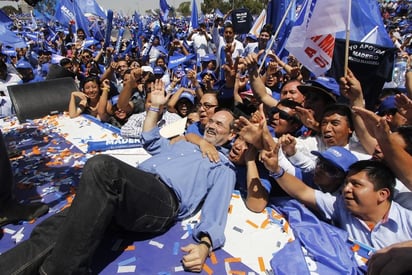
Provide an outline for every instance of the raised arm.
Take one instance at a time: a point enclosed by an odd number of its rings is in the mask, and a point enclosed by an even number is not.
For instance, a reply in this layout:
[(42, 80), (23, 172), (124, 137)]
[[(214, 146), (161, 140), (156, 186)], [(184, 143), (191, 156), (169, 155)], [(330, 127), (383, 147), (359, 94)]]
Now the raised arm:
[(98, 118), (102, 121), (106, 121), (109, 119), (110, 115), (111, 103), (108, 102), (108, 95), (110, 91), (110, 81), (106, 78), (101, 84), (101, 94), (99, 99), (98, 108)]
[(281, 145), (277, 144), (272, 151), (261, 151), (261, 159), (266, 167), (269, 171), (271, 176), (274, 178), (284, 191), (304, 204), (308, 207), (312, 209), (317, 210), (316, 200), (315, 195), (315, 190), (307, 185), (296, 177), (291, 175), (286, 172), (279, 166), (278, 161), (278, 152)]
[[(83, 92), (79, 91), (73, 91), (71, 94), (69, 105), (69, 114), (70, 118), (74, 118), (80, 115), (84, 111), (87, 106), (87, 97)], [(77, 106), (76, 103), (76, 98), (79, 98), (80, 100), (79, 104)]]
[(269, 194), (267, 190), (263, 187), (258, 170), (256, 163), (257, 150), (253, 145), (249, 145), (248, 149), (247, 149), (245, 157), (247, 172), (246, 176), (247, 190), (247, 194), (245, 203), (248, 209), (254, 212), (258, 213), (264, 210), (267, 205), (269, 198)]
[(267, 94), (266, 90), (266, 86), (264, 84), (258, 71), (258, 55), (254, 53), (251, 53), (243, 59), (243, 62), (247, 68), (249, 75), (249, 79), (254, 95), (266, 105), (270, 107), (276, 106), (278, 102), (278, 101), (271, 96)]
[(120, 93), (119, 96), (117, 104), (119, 108), (123, 110), (127, 113), (129, 114), (133, 112), (133, 107), (135, 107), (131, 104), (130, 99), (132, 96), (135, 86), (136, 88), (136, 83), (141, 80), (142, 76), (142, 70), (141, 68), (137, 68), (132, 70), (130, 74), (130, 78), (124, 83), (123, 88)]
[[(348, 69), (346, 77), (342, 77), (340, 80), (340, 90), (342, 95), (349, 99), (350, 107), (357, 107), (364, 108), (365, 105), (361, 86), (359, 81), (349, 69)], [(355, 112), (352, 117), (353, 117), (354, 126), (356, 135), (367, 153), (372, 154), (375, 149), (376, 145), (376, 141), (374, 137), (370, 133), (367, 129), (362, 118)]]
[(161, 110), (161, 108), (163, 108), (167, 102), (170, 96), (170, 94), (165, 95), (165, 87), (164, 83), (160, 79), (156, 79), (154, 83), (150, 84), (152, 85), (151, 98), (151, 105), (147, 111), (146, 117), (144, 121), (143, 128), (143, 132), (147, 132), (158, 126), (157, 125), (158, 120)]
[(383, 154), (383, 158), (387, 164), (399, 179), (412, 191), (412, 174), (409, 170), (409, 166), (412, 162), (412, 157), (404, 148), (399, 139), (400, 138), (398, 134), (391, 134), (387, 121), (368, 110), (360, 108), (355, 108), (356, 112), (362, 117), (368, 130), (376, 139)]

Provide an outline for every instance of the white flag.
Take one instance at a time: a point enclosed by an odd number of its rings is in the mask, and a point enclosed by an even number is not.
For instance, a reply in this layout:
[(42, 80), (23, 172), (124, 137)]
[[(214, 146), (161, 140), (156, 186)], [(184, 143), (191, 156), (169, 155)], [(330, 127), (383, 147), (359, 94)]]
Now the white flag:
[(267, 10), (263, 9), (260, 14), (256, 19), (254, 23), (249, 32), (249, 33), (254, 34), (257, 38), (260, 34), (260, 32), (266, 21), (266, 11)]
[(327, 0), (307, 0), (304, 5), (298, 18), (295, 23), (295, 25), (292, 29), (285, 48), (293, 55), (306, 67), (317, 76), (324, 74), (331, 66), (335, 39), (335, 33), (346, 29), (347, 8), (348, 0), (343, 1)]

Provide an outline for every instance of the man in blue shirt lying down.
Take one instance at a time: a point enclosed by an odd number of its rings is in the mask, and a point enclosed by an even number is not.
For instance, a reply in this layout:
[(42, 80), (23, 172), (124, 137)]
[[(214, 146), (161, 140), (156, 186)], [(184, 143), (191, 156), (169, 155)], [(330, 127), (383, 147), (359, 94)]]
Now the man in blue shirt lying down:
[(234, 118), (230, 111), (224, 110), (216, 112), (206, 125), (204, 139), (217, 146), (221, 155), (221, 161), (216, 163), (202, 156), (199, 147), (188, 142), (182, 141), (171, 144), (159, 134), (157, 124), (160, 106), (165, 106), (169, 96), (165, 96), (165, 90), (162, 82), (158, 79), (152, 88), (152, 103), (149, 109), (144, 123), (142, 136), (144, 148), (153, 156), (139, 165), (137, 169), (107, 155), (97, 155), (88, 160), (84, 167), (76, 197), (68, 210), (55, 215), (36, 227), (29, 239), (0, 256), (0, 274), (43, 274), (86, 274), (90, 272), (91, 259), (107, 228), (113, 224), (136, 233), (161, 233), (166, 231), (177, 221), (193, 215), (197, 210), (202, 209), (202, 219), (192, 233), (196, 242), (181, 248), (186, 254), (181, 261), (187, 271), (200, 272), (210, 250), (221, 247), (225, 242), (224, 232), (227, 216), (228, 208), (235, 182), (234, 165), (222, 154), (226, 150), (223, 146), (235, 137), (232, 127)]

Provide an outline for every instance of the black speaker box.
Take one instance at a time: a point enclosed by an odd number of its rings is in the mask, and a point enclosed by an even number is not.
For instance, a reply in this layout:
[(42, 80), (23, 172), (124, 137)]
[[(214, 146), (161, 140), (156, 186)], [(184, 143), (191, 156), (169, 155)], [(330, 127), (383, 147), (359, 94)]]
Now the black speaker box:
[(7, 87), (18, 119), (21, 124), (28, 119), (33, 119), (40, 118), (47, 115), (61, 113), (68, 110), (69, 103), (72, 92), (78, 90), (74, 79), (70, 77), (64, 77), (66, 78), (61, 78), (32, 83), (28, 83), (9, 86)]

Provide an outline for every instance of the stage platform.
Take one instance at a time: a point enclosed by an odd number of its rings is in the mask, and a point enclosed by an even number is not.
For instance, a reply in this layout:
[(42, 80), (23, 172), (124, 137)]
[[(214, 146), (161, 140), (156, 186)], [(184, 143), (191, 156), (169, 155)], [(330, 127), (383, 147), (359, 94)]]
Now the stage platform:
[[(37, 220), (3, 227), (3, 235), (0, 241), (0, 254), (12, 248), (18, 243), (28, 238), (33, 228), (44, 219), (70, 205), (81, 174), (82, 168), (87, 159), (96, 154), (108, 154), (120, 159), (131, 165), (136, 166), (150, 156), (135, 140), (125, 140), (120, 137), (117, 130), (86, 116), (71, 119), (66, 115), (44, 117), (20, 125), (15, 118), (2, 119), (0, 125), (11, 153), (12, 166), (17, 184), (17, 198), (24, 203), (39, 201), (46, 202), (50, 207), (49, 213)], [(224, 247), (212, 253), (207, 261), (201, 274), (271, 274), (271, 260), (274, 254), (288, 243), (294, 241), (294, 234), (287, 221), (283, 216), (272, 208), (268, 208), (261, 213), (254, 213), (247, 210), (239, 194), (236, 190), (232, 196), (225, 233), (227, 239)], [(100, 274), (116, 274), (120, 273), (139, 274), (181, 274), (185, 272), (180, 261), (183, 255), (180, 247), (192, 242), (191, 231), (198, 221), (200, 213), (190, 219), (178, 223), (169, 231), (161, 236), (149, 237), (138, 241), (132, 236), (108, 236), (97, 252), (93, 266), (93, 271)], [(91, 144), (103, 150), (98, 152), (90, 149)]]

